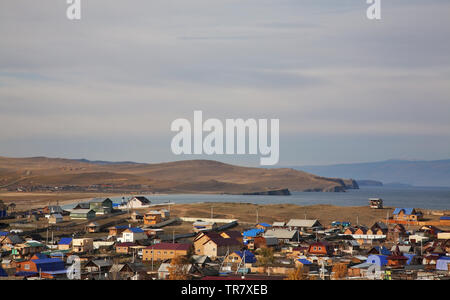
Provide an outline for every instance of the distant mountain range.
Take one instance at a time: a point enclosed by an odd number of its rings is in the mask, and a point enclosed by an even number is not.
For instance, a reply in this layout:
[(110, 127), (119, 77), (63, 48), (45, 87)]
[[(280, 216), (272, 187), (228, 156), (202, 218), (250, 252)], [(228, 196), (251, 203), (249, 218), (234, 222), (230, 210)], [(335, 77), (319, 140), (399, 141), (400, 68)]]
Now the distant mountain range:
[(385, 185), (399, 186), (401, 185), (450, 187), (450, 160), (420, 161), (394, 160), (388, 160), (387, 161), (360, 163), (341, 164), (318, 166), (295, 166), (294, 169), (296, 169), (327, 177), (352, 178), (359, 182), (359, 180), (370, 183), (370, 181), (381, 181)]

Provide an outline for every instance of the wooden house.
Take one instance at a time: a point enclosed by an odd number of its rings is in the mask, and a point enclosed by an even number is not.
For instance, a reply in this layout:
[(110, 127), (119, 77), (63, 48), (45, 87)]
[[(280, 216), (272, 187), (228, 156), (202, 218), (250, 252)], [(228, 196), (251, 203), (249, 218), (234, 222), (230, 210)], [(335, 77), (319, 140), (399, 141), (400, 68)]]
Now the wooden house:
[(88, 233), (96, 233), (100, 231), (100, 225), (96, 222), (92, 222), (88, 224), (87, 224), (85, 228), (85, 231)]
[(422, 213), (417, 211), (413, 208), (395, 208), (394, 212), (393, 213), (393, 219), (399, 221), (421, 221), (423, 216)]
[(147, 225), (154, 225), (159, 223), (163, 221), (162, 215), (161, 212), (152, 210), (144, 214), (144, 224)]
[(108, 228), (109, 232), (109, 236), (118, 236), (122, 234), (123, 232), (124, 231), (130, 227), (127, 225), (121, 225), (119, 226), (115, 225), (117, 226), (112, 226)]
[(333, 250), (331, 246), (326, 242), (316, 242), (309, 245), (308, 252), (309, 255), (322, 256), (330, 256), (333, 254)]
[(83, 253), (90, 252), (94, 250), (93, 243), (93, 239), (91, 238), (78, 238), (72, 240), (72, 251), (76, 253)]
[(123, 243), (117, 243), (115, 246), (116, 251), (115, 252), (119, 254), (128, 254), (132, 253), (132, 247), (138, 246), (136, 245), (138, 244), (129, 242), (125, 242)]
[(72, 247), (72, 238), (61, 238), (58, 244), (58, 250), (70, 250)]
[(143, 257), (142, 258), (143, 261), (150, 261), (155, 260), (157, 261), (171, 259), (180, 256), (187, 256), (191, 249), (193, 244), (181, 243), (160, 243), (150, 246), (146, 247), (142, 252)]

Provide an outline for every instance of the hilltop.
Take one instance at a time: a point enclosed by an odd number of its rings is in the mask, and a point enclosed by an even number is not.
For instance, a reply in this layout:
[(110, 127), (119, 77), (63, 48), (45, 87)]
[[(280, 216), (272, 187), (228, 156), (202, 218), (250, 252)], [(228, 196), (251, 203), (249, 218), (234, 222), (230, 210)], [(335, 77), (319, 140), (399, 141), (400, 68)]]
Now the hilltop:
[(357, 184), (351, 180), (322, 177), (301, 171), (288, 168), (270, 169), (237, 166), (209, 160), (191, 160), (151, 164), (128, 162), (119, 163), (93, 162), (86, 160), (77, 160), (57, 158), (38, 157), (24, 158), (14, 158), (0, 157), (0, 189), (6, 190), (41, 191), (55, 190), (60, 191), (109, 192), (123, 192), (130, 191), (139, 192), (182, 193), (227, 193), (234, 194), (262, 192), (285, 189), (292, 191), (327, 191), (336, 192), (343, 191), (348, 188), (357, 188)]

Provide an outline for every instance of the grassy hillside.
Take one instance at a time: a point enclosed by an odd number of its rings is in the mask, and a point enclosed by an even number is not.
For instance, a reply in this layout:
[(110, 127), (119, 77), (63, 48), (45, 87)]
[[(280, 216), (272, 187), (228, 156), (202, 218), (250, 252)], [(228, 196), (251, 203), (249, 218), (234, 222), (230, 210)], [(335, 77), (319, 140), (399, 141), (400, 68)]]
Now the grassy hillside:
[(351, 185), (352, 181), (333, 178), (319, 177), (305, 172), (287, 168), (277, 169), (267, 169), (236, 166), (208, 160), (191, 160), (156, 164), (118, 163), (111, 164), (105, 163), (100, 164), (88, 161), (41, 157), (27, 158), (14, 158), (0, 157), (0, 188), (6, 189), (25, 188), (45, 186), (69, 186), (88, 187), (94, 185), (108, 185), (118, 189), (125, 189), (132, 185), (140, 185), (147, 190), (158, 192), (177, 193), (234, 193), (257, 192), (287, 188), (292, 191), (343, 191), (347, 185)]

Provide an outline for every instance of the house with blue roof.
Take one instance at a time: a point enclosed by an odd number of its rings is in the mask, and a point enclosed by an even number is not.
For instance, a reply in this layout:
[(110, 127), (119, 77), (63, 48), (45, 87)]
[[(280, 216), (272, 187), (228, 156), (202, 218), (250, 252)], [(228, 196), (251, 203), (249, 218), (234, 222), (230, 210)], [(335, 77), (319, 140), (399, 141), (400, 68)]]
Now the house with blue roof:
[(245, 251), (235, 251), (227, 256), (225, 259), (225, 263), (235, 263), (239, 264), (240, 263), (254, 263), (257, 261), (255, 255), (251, 252), (247, 250), (243, 250)]
[(403, 221), (418, 221), (422, 219), (423, 215), (422, 213), (417, 211), (413, 208), (395, 208), (393, 215), (394, 220)]
[(73, 239), (68, 237), (64, 237), (62, 238), (61, 238), (58, 244), (58, 250), (68, 250), (72, 248), (72, 243)]
[(257, 229), (261, 229), (266, 230), (272, 227), (272, 225), (267, 223), (258, 223), (256, 226)]
[(148, 239), (148, 237), (146, 233), (143, 229), (136, 227), (130, 227), (123, 231), (122, 236), (123, 237), (118, 239), (119, 242), (124, 243), (129, 242), (134, 243), (139, 240), (144, 240)]
[(247, 238), (253, 238), (260, 235), (264, 233), (266, 231), (263, 229), (258, 228), (254, 228), (243, 232), (244, 239)]
[(17, 263), (17, 269), (16, 276), (22, 276), (26, 277), (35, 276), (40, 276), (44, 278), (54, 278), (60, 276), (65, 276), (67, 272), (64, 261), (58, 258), (45, 258), (43, 259), (34, 259), (27, 261)]

